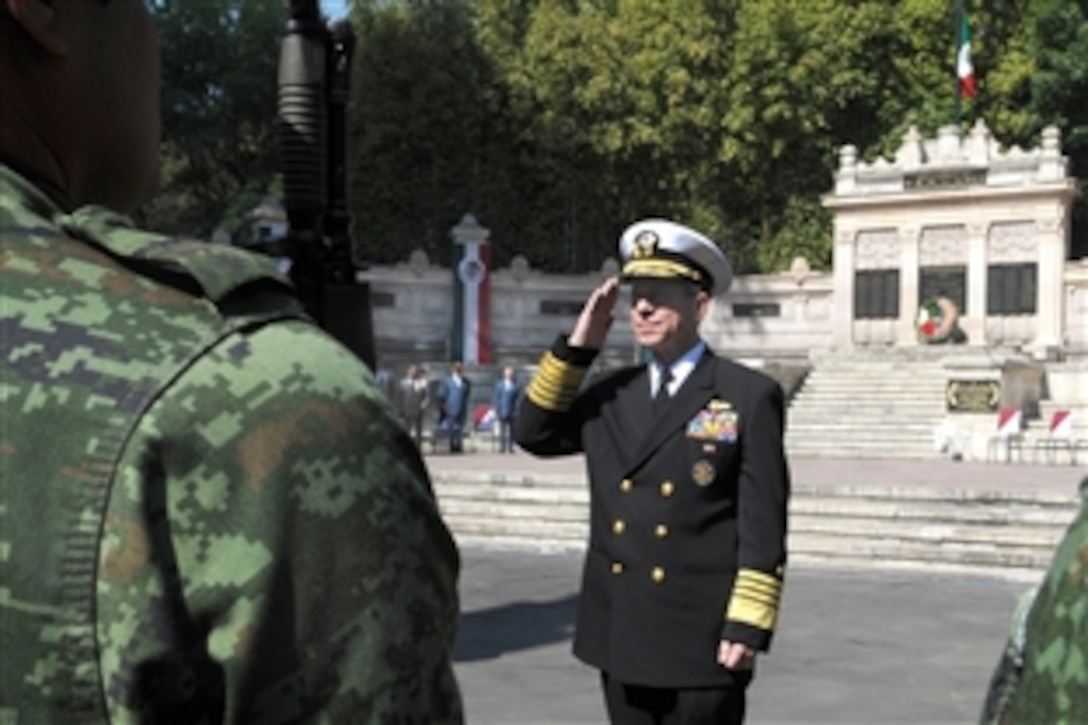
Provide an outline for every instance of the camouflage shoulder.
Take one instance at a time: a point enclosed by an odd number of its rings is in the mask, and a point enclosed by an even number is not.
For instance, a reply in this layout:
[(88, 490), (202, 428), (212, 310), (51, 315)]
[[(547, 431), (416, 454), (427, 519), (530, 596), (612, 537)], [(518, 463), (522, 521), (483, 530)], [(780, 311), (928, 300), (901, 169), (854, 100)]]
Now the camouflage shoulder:
[(128, 217), (98, 206), (87, 206), (56, 219), (57, 225), (67, 233), (95, 245), (120, 262), (139, 271), (182, 286), (196, 286), (201, 294), (214, 302), (220, 302), (242, 287), (259, 282), (265, 282), (281, 288), (283, 293), (292, 294), (292, 286), (270, 258), (227, 245), (215, 244), (195, 239), (172, 237), (135, 228)]
[(1027, 620), (1038, 593), (1040, 587), (1036, 585), (1023, 592), (1018, 598), (1006, 642), (990, 680), (979, 721), (980, 725), (999, 725), (1005, 718), (1017, 693), (1023, 670), (1027, 632)]
[(1088, 592), (1088, 500), (1082, 490), (1082, 505), (1079, 513), (1070, 525), (1058, 546), (1027, 617), (1021, 678), (1009, 708), (1009, 722), (1088, 722)]

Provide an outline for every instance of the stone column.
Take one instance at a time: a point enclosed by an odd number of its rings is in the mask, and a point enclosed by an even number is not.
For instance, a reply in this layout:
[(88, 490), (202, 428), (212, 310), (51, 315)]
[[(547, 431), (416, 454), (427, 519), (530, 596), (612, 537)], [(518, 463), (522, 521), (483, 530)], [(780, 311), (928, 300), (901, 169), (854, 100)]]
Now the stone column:
[(966, 309), (960, 322), (960, 327), (966, 335), (969, 345), (986, 345), (985, 328), (987, 299), (988, 263), (986, 252), (987, 237), (989, 226), (987, 222), (971, 222), (966, 225), (968, 250)]
[(1036, 321), (1036, 336), (1031, 345), (1036, 355), (1049, 357), (1061, 345), (1062, 331), (1063, 286), (1062, 277), (1066, 248), (1065, 241), (1066, 231), (1060, 210), (1056, 210), (1054, 217), (1037, 220), (1038, 262)]
[(918, 342), (915, 327), (915, 320), (918, 308), (920, 275), (919, 242), (921, 228), (911, 225), (899, 228), (900, 256), (899, 316), (896, 328), (896, 346), (916, 346)]
[(833, 265), (834, 285), (832, 319), (832, 337), (833, 347), (842, 349), (853, 347), (853, 340), (855, 261), (857, 230), (836, 226), (833, 253)]

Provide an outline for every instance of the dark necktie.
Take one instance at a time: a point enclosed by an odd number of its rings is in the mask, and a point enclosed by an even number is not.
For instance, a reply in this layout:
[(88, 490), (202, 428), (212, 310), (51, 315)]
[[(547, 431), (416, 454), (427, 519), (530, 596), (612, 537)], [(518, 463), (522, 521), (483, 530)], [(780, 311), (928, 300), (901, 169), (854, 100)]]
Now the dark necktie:
[(670, 368), (664, 366), (659, 377), (659, 384), (657, 392), (652, 402), (652, 411), (654, 415), (659, 414), (671, 397), (668, 390), (668, 386), (672, 379), (672, 374)]

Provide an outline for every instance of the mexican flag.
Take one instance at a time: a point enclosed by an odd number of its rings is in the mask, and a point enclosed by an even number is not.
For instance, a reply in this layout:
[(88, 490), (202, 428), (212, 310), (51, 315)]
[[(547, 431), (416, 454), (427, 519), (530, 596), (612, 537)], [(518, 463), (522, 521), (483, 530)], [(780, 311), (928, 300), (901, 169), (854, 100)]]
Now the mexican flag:
[(961, 13), (960, 18), (957, 57), (957, 75), (959, 82), (959, 89), (962, 96), (973, 99), (977, 93), (976, 77), (971, 58), (971, 38), (969, 22), (966, 13)]
[(490, 341), (490, 247), (487, 238), (488, 230), (479, 226), (473, 216), (467, 215), (454, 230), (453, 275), (454, 279), (453, 326), (450, 349), (451, 359), (471, 365), (491, 362)]

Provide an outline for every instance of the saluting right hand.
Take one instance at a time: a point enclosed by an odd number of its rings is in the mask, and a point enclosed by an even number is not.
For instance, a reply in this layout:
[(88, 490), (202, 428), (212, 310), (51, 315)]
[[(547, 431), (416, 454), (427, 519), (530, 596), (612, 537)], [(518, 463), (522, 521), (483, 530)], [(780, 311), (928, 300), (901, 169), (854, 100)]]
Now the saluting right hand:
[(613, 310), (618, 297), (620, 281), (618, 277), (611, 277), (596, 288), (587, 300), (568, 340), (570, 346), (597, 349), (602, 348), (613, 321)]

